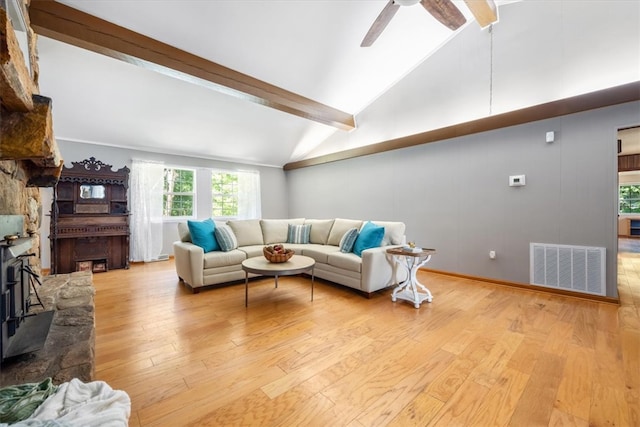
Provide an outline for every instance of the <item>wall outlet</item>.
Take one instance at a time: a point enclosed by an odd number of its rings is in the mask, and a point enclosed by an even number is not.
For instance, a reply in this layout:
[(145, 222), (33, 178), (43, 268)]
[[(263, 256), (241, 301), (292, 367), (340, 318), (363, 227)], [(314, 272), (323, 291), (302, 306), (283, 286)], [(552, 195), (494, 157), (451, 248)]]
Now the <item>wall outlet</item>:
[(489, 252), (489, 255), (490, 259), (495, 259), (496, 257), (496, 252), (492, 250), (492, 251)]
[(512, 175), (514, 176), (509, 176), (509, 186), (522, 186), (526, 185), (526, 179), (525, 175)]

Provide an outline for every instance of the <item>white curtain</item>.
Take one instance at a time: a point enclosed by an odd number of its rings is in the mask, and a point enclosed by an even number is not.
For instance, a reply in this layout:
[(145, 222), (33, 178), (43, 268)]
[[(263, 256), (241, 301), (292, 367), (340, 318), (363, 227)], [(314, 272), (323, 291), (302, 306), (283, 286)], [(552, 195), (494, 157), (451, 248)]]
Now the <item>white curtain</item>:
[(257, 219), (261, 218), (261, 208), (260, 185), (260, 176), (258, 171), (238, 171), (238, 219)]
[(163, 204), (164, 163), (154, 161), (132, 160), (131, 183), (131, 260), (136, 261), (150, 261), (157, 260), (161, 252), (163, 244), (163, 214), (162, 210)]

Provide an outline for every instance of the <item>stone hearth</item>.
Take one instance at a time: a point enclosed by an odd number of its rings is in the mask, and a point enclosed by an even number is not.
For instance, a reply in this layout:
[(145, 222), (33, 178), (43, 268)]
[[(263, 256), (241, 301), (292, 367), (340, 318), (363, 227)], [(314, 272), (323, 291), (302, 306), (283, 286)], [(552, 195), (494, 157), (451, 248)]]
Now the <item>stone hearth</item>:
[[(85, 382), (92, 382), (95, 369), (95, 329), (94, 298), (95, 292), (91, 272), (77, 272), (75, 273), (42, 277), (42, 286), (37, 286), (37, 292), (45, 307), (32, 306), (30, 312), (35, 313), (45, 310), (55, 310), (51, 328), (43, 349), (32, 353), (16, 357), (2, 364), (0, 375), (0, 386), (33, 382), (39, 382), (48, 377), (52, 378), (55, 385), (77, 378)], [(31, 303), (37, 303), (37, 299), (32, 291)]]

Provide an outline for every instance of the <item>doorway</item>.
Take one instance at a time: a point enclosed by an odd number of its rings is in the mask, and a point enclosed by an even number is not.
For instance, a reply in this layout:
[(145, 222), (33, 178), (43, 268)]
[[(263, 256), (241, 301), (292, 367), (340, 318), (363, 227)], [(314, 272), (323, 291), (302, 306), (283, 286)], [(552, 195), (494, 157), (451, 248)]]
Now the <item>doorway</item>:
[(620, 305), (635, 307), (640, 311), (640, 159), (640, 125), (618, 129), (618, 186), (619, 190), (618, 223), (618, 252), (617, 256), (618, 272), (617, 276)]

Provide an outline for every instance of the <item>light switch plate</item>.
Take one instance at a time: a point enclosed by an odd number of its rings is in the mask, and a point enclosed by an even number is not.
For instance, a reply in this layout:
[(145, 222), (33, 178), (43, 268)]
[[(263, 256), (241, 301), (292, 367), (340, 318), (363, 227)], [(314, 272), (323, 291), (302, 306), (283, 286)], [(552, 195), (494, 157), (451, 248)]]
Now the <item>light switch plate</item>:
[(553, 131), (550, 131), (546, 132), (546, 142), (549, 143), (554, 142), (555, 138), (555, 132)]

